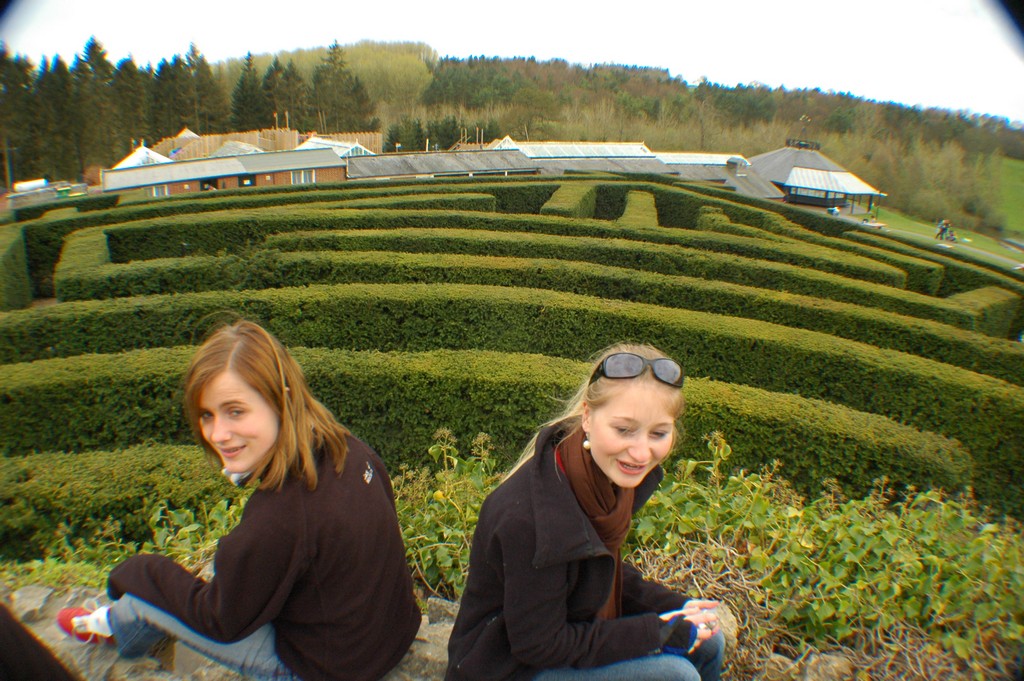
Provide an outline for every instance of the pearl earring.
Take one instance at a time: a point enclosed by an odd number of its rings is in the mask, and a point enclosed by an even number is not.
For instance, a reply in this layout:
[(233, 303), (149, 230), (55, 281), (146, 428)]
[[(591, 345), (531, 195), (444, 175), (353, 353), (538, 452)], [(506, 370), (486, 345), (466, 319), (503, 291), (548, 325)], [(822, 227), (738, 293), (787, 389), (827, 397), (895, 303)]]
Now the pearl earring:
[(589, 451), (591, 448), (591, 444), (589, 440), (589, 435), (585, 434), (584, 441), (583, 439), (582, 445), (583, 449)]

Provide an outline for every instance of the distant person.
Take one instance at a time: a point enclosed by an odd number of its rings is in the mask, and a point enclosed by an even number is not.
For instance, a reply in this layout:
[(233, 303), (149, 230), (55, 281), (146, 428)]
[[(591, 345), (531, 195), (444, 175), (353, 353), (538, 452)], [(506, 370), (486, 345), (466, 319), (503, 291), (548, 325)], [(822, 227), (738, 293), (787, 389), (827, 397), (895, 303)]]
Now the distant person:
[(469, 681), (480, 679), (680, 681), (718, 681), (725, 643), (715, 613), (717, 601), (691, 600), (659, 584), (645, 580), (636, 568), (622, 560), (622, 547), (635, 512), (643, 506), (663, 478), (662, 466), (675, 442), (676, 422), (683, 410), (683, 370), (679, 364), (651, 346), (617, 345), (603, 352), (563, 412), (538, 432), (511, 473), (484, 501), (473, 540), (467, 582), (449, 642), (449, 659), (446, 680)]
[(185, 645), (239, 673), (256, 679), (376, 680), (400, 662), (418, 632), (421, 616), (413, 591), (391, 485), (383, 463), (372, 449), (351, 435), (311, 393), (300, 367), (279, 341), (257, 324), (243, 321), (219, 329), (196, 351), (185, 377), (185, 410), (195, 435), (213, 461), (237, 484), (255, 484), (238, 526), (220, 541), (214, 559), (214, 577), (205, 582), (165, 556), (137, 554), (115, 567), (108, 579), (108, 592), (114, 604), (96, 609), (66, 608), (58, 614), (58, 625), (78, 640), (115, 644), (124, 657), (139, 657), (169, 634)]

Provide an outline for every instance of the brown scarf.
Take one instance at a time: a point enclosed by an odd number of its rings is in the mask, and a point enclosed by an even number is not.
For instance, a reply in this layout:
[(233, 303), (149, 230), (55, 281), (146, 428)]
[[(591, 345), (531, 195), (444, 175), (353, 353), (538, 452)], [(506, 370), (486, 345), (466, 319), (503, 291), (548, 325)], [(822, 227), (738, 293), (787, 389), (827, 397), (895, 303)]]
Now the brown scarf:
[(619, 488), (612, 483), (595, 463), (589, 451), (582, 449), (584, 435), (581, 429), (577, 429), (557, 446), (556, 451), (563, 466), (572, 490), (577, 500), (605, 545), (615, 559), (615, 575), (611, 596), (596, 615), (603, 619), (615, 619), (621, 615), (622, 579), (621, 547), (630, 528), (635, 490)]

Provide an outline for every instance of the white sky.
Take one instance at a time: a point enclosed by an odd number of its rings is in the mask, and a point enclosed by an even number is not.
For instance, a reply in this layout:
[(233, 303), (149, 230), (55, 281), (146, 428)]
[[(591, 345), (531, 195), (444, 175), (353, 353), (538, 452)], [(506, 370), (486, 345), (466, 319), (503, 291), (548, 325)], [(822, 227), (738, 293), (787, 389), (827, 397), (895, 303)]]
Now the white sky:
[(254, 54), (358, 42), (362, 40), (424, 42), (443, 56), (465, 58), (469, 56), (559, 58), (579, 64), (612, 63), (663, 68), (693, 83), (702, 77), (729, 86), (759, 82), (771, 87), (819, 88), (876, 100), (996, 115), (1024, 122), (1024, 40), (997, 0), (779, 0), (773, 3), (762, 0), (638, 0), (587, 4), (562, 0), (520, 0), (514, 3), (471, 0), (344, 2), (337, 0), (295, 0), (276, 4), (230, 0), (15, 0), (0, 18), (0, 38), (10, 52), (25, 55), (34, 62), (60, 54), (69, 65), (93, 35), (106, 49), (112, 64), (129, 55), (140, 65), (185, 54), (193, 41), (210, 62)]

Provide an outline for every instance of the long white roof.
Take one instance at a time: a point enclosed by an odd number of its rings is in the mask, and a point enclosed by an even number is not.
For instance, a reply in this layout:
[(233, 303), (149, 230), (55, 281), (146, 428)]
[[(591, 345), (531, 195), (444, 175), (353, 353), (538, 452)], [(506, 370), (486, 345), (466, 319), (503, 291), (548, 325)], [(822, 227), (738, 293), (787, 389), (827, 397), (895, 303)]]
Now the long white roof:
[(519, 150), (526, 156), (533, 159), (550, 158), (655, 158), (655, 154), (643, 143), (579, 142), (518, 142), (507, 136), (495, 144), (491, 145), (492, 149), (508, 150), (513, 149)]
[(668, 165), (704, 165), (725, 166), (732, 159), (736, 159), (744, 165), (750, 166), (750, 162), (746, 158), (739, 154), (692, 152), (659, 152), (656, 155), (659, 160)]
[(111, 169), (128, 168), (155, 164), (168, 163), (172, 162), (170, 159), (144, 146), (140, 146)]
[(850, 195), (884, 195), (880, 191), (865, 182), (852, 173), (818, 170), (800, 167), (793, 167), (785, 183), (785, 186), (813, 189)]

